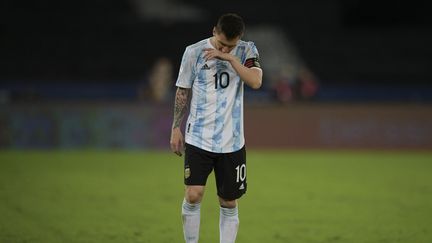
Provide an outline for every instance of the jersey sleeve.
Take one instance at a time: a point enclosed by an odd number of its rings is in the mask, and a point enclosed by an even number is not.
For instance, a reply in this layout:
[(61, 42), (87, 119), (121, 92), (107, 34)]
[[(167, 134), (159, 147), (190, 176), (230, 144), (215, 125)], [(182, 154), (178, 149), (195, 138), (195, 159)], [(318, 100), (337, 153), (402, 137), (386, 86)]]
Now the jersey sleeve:
[(246, 58), (244, 66), (248, 67), (249, 68), (256, 67), (261, 68), (258, 51), (254, 43), (252, 42), (248, 42), (248, 47), (246, 53)]
[(191, 49), (188, 47), (185, 51), (183, 55), (179, 71), (178, 77), (176, 82), (176, 86), (184, 88), (191, 88), (192, 86), (193, 81), (195, 78), (194, 64), (195, 62), (192, 53)]

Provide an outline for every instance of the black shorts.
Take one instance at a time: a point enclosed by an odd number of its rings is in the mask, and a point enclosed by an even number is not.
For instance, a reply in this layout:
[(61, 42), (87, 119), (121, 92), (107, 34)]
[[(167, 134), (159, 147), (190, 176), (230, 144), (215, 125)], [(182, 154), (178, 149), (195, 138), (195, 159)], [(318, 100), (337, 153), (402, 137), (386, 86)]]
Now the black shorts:
[(232, 200), (240, 198), (245, 193), (247, 188), (246, 175), (246, 152), (245, 147), (237, 151), (230, 153), (215, 153), (203, 150), (190, 144), (186, 144), (184, 170), (184, 181), (185, 185), (205, 185), (209, 174), (210, 174), (214, 168), (215, 174), (218, 196), (226, 200)]

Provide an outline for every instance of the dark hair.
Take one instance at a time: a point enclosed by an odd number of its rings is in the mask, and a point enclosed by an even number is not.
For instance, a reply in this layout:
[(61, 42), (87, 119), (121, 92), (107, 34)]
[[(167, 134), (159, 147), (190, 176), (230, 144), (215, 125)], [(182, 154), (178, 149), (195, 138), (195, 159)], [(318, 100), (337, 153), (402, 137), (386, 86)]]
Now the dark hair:
[(219, 17), (216, 27), (216, 29), (219, 33), (223, 33), (228, 40), (231, 40), (237, 37), (242, 36), (245, 28), (245, 25), (243, 19), (238, 15), (234, 13), (226, 13)]

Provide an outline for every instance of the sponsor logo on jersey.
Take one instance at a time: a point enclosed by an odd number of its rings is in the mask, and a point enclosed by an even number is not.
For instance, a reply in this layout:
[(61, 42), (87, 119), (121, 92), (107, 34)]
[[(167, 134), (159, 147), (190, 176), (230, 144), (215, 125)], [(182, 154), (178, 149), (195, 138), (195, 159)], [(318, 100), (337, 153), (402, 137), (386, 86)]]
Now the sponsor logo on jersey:
[(201, 70), (210, 70), (210, 68), (207, 64), (206, 62), (202, 67)]

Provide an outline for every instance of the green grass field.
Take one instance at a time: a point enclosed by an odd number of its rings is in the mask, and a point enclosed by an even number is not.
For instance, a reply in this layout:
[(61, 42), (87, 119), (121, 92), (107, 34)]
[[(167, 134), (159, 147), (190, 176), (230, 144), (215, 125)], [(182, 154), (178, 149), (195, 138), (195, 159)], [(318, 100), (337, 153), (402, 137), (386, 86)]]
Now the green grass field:
[[(239, 201), (240, 225), (237, 242), (242, 243), (285, 242), (306, 243), (310, 242), (379, 243), (432, 243), (432, 152), (362, 151), (296, 151), (248, 151), (248, 193)], [(183, 196), (183, 160), (168, 152), (120, 151), (0, 151), (0, 243), (17, 242), (147, 242), (164, 243), (183, 242), (180, 213), (180, 207)], [(219, 211), (215, 190), (213, 173), (209, 178), (205, 197), (202, 204), (200, 242), (207, 243), (218, 242), (219, 233), (218, 229)]]

